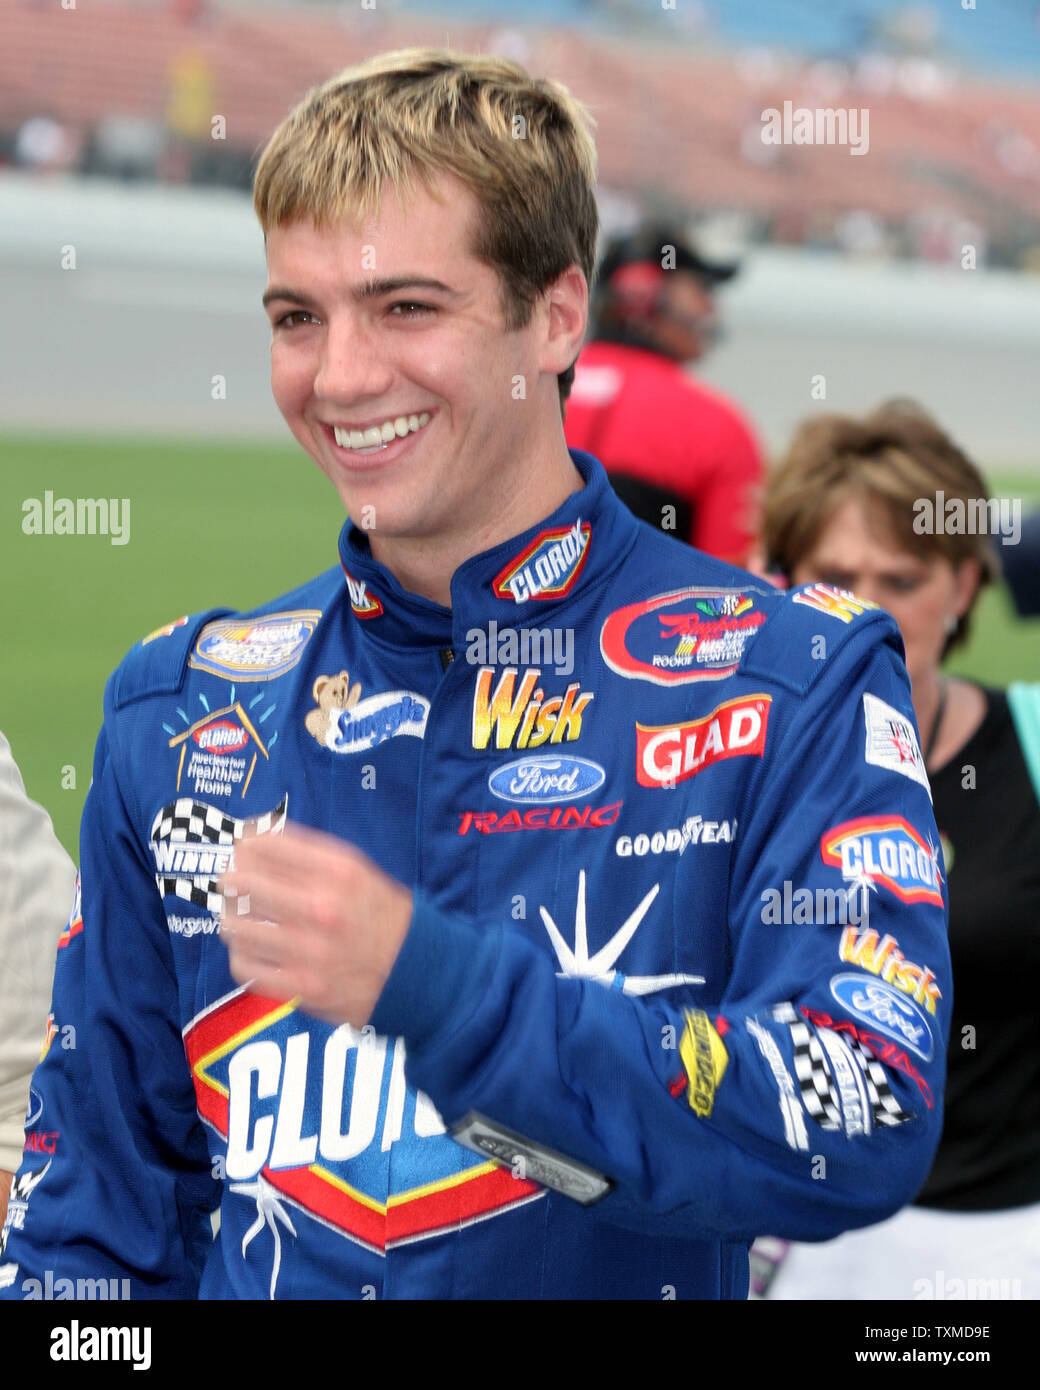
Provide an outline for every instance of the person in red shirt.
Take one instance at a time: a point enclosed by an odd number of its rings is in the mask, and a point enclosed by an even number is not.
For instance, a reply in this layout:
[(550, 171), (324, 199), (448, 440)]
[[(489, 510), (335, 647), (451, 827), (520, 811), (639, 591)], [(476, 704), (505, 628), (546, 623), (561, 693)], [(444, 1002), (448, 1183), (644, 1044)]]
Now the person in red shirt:
[(598, 275), (594, 333), (579, 357), (564, 422), (568, 446), (591, 452), (603, 462), (616, 492), (637, 516), (707, 552), (738, 564), (747, 563), (756, 526), (757, 493), (765, 472), (762, 455), (753, 431), (738, 408), (721, 394), (691, 377), (683, 365), (703, 357), (719, 333), (712, 290), (737, 272), (737, 265), (708, 262), (666, 227), (653, 226), (609, 245)]

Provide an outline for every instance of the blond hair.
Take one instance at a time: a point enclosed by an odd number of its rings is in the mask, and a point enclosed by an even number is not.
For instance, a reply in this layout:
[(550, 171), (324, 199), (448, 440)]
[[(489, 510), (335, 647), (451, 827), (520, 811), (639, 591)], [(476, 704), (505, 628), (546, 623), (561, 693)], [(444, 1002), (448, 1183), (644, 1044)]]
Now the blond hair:
[[(505, 58), (457, 53), (447, 49), (417, 48), (383, 54), (348, 68), (309, 92), (277, 128), (261, 155), (254, 182), (254, 207), (264, 230), (309, 217), (319, 225), (356, 220), (375, 211), (387, 186), (407, 195), (419, 181), (428, 191), (442, 171), (455, 175), (474, 195), (482, 209), (472, 254), (500, 274), (505, 325), (511, 331), (527, 325), (537, 297), (574, 263), (592, 283), (598, 227), (595, 199), (596, 157), (590, 113), (559, 82), (532, 78), (521, 66)], [(573, 365), (559, 377), (561, 408), (573, 381)]]
[[(831, 414), (801, 422), (781, 462), (768, 476), (762, 515), (763, 539), (768, 563), (787, 575), (811, 552), (836, 509), (850, 497), (858, 498), (880, 529), (900, 548), (911, 554), (939, 556), (955, 568), (969, 558), (980, 563), (980, 589), (1000, 575), (999, 559), (990, 538), (986, 534), (920, 533), (914, 529), (915, 505), (939, 491), (966, 504), (989, 496), (982, 473), (921, 407), (909, 399), (895, 399), (884, 403), (863, 419)], [(943, 655), (968, 637), (970, 608), (949, 638)]]

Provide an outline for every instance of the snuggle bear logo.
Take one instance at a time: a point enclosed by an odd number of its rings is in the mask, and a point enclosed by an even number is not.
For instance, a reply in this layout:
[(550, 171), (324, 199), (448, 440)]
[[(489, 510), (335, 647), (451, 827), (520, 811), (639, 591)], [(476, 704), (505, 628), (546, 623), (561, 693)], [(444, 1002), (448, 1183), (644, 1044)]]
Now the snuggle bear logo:
[(342, 671), (336, 676), (319, 676), (314, 682), (312, 696), (319, 707), (306, 714), (305, 727), (321, 746), (326, 746), (330, 729), (337, 723), (341, 714), (351, 710), (357, 705), (361, 697), (362, 688), (360, 682), (351, 683), (348, 671)]

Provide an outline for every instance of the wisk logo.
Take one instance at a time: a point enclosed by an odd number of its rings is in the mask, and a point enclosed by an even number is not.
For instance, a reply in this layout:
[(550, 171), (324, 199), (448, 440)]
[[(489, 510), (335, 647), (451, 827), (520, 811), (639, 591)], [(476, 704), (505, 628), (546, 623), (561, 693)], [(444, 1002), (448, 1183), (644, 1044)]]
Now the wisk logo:
[(381, 615), (384, 611), (381, 601), (367, 590), (366, 583), (353, 577), (342, 565), (352, 609), (356, 616), (360, 618), (371, 618)]
[(518, 668), (506, 668), (492, 692), (495, 668), (483, 667), (478, 674), (474, 696), (472, 727), (472, 746), (478, 749), (487, 749), (494, 732), (496, 749), (537, 747), (546, 743), (557, 744), (578, 739), (581, 732), (583, 714), (594, 697), (593, 693), (579, 693), (580, 683), (569, 684), (564, 695), (547, 698), (539, 685), (540, 669), (527, 669), (517, 690)]

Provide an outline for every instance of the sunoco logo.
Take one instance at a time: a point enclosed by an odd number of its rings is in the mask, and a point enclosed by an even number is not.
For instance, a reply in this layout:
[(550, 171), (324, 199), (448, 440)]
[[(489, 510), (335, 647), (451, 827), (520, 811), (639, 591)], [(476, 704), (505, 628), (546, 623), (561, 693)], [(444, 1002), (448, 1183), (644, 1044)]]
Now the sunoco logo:
[(488, 788), (499, 799), (520, 803), (553, 803), (574, 799), (589, 794), (602, 786), (605, 780), (604, 769), (592, 761), (580, 758), (543, 756), (512, 761), (488, 776)]
[(563, 596), (570, 592), (587, 558), (591, 527), (589, 523), (582, 523), (580, 519), (572, 526), (543, 531), (495, 577), (492, 586), (497, 598), (512, 599), (517, 605), (532, 600), (548, 600)]

